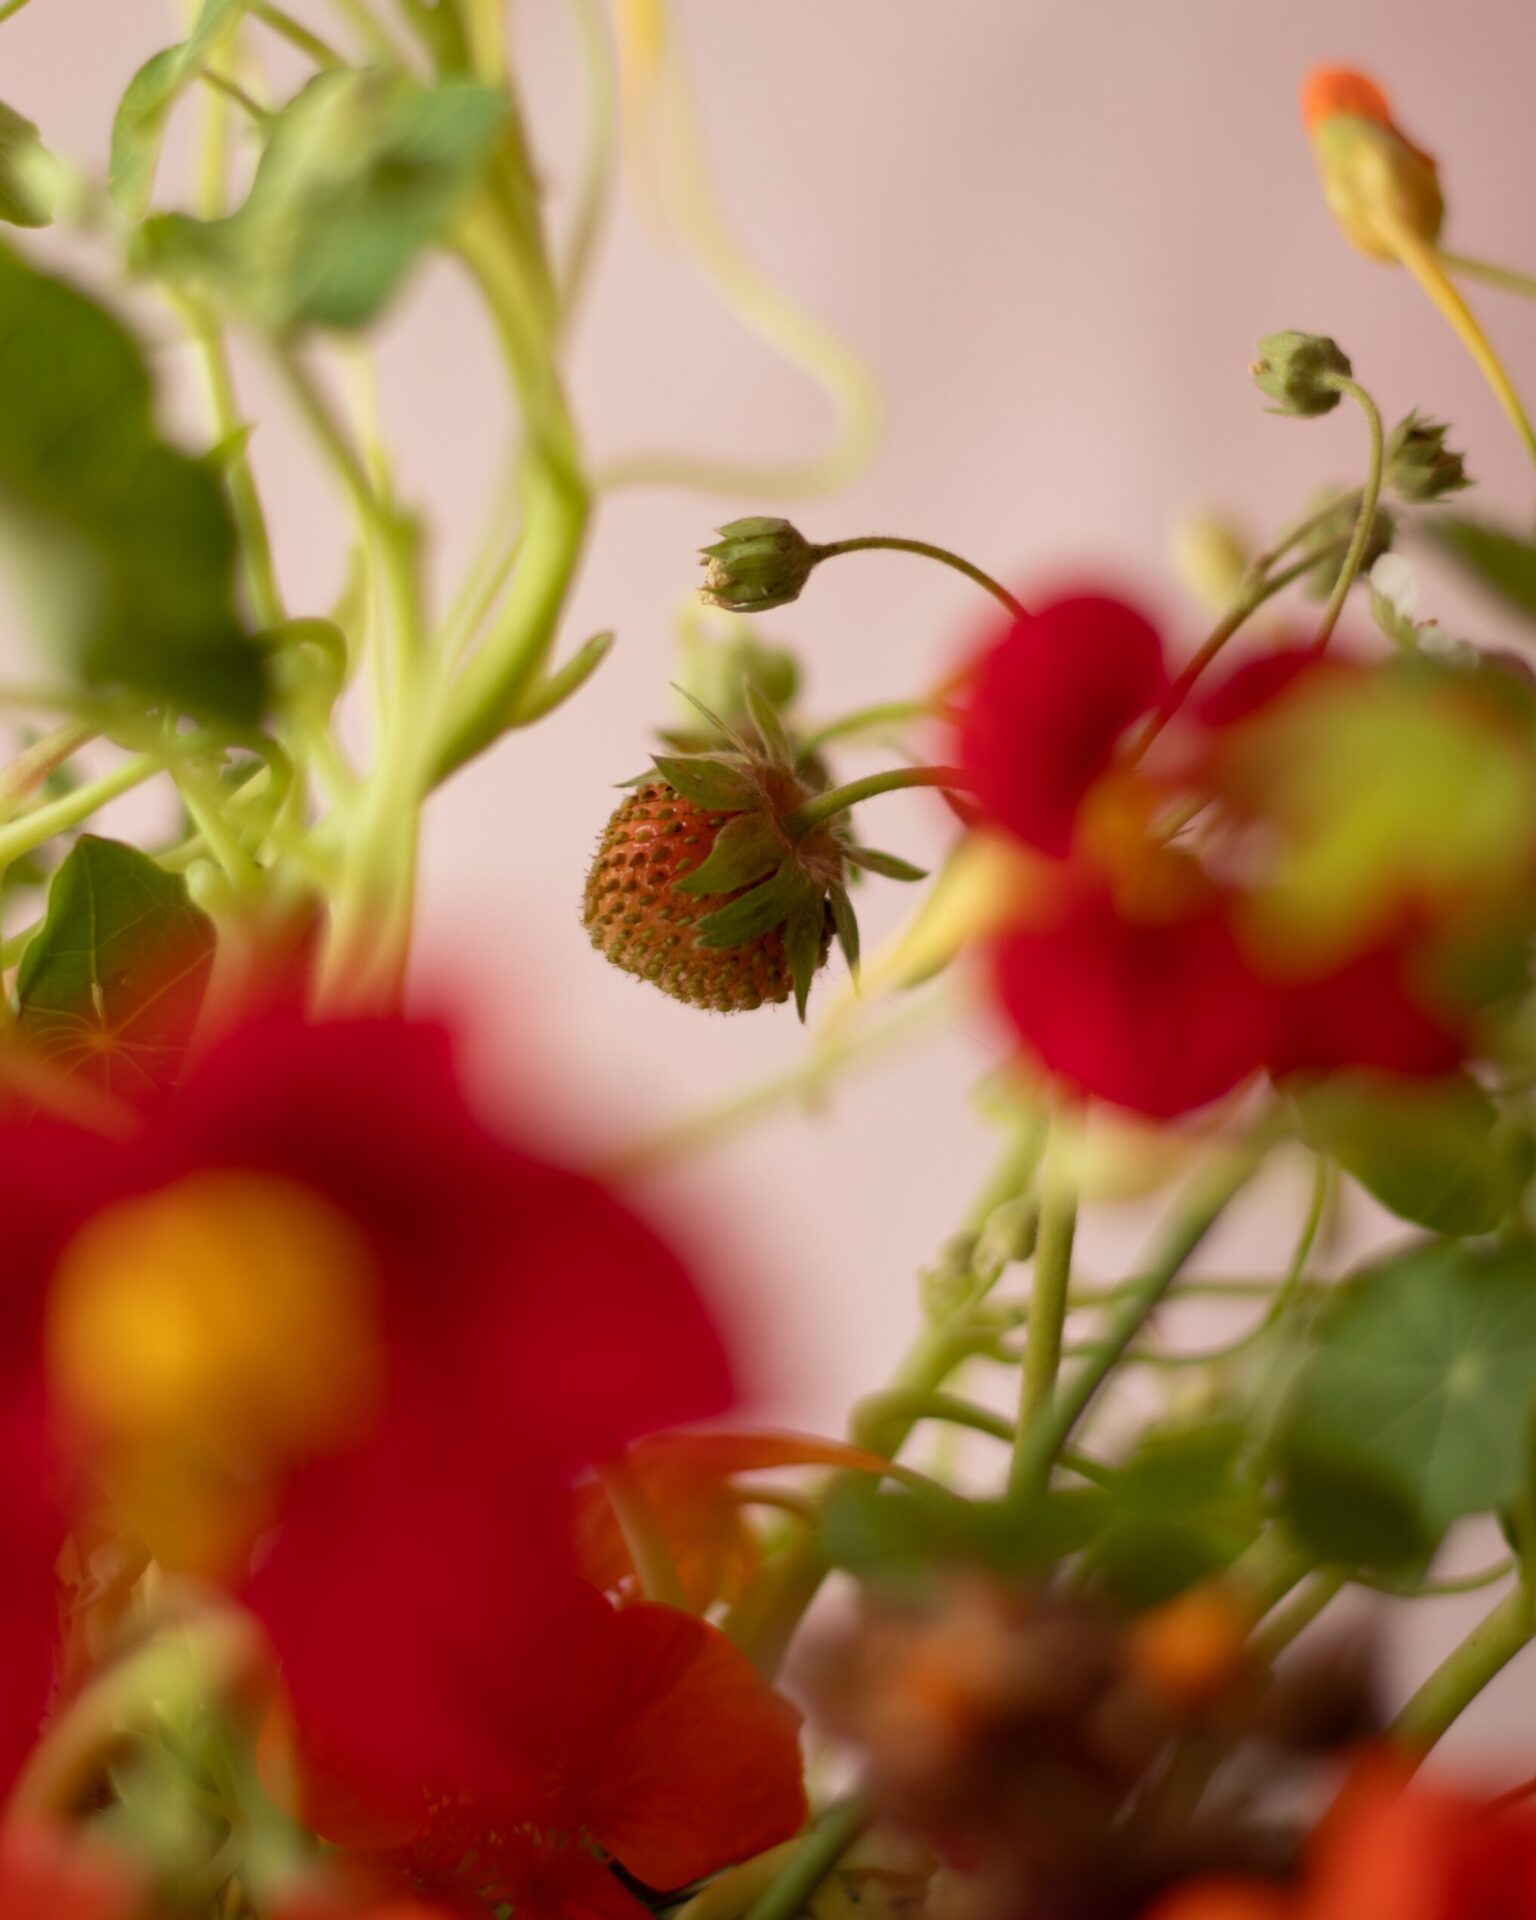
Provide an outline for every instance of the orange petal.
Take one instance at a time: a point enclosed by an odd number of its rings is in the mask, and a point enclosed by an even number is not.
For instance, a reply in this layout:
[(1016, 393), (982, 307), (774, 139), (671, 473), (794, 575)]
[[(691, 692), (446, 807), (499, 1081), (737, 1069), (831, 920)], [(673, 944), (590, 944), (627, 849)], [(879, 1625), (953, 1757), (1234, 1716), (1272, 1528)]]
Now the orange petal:
[(1339, 114), (1369, 120), (1389, 129), (1393, 125), (1389, 102), (1380, 87), (1367, 75), (1349, 68), (1321, 67), (1308, 73), (1301, 90), (1300, 103), (1303, 123), (1309, 134), (1325, 119)]

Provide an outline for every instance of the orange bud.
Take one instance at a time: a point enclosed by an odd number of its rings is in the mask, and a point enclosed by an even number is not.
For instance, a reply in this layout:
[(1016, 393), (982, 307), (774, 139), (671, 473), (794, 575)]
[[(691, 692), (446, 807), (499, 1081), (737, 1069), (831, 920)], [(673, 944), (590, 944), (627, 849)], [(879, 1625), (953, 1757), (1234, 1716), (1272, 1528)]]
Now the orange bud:
[(1127, 1660), (1134, 1676), (1178, 1711), (1199, 1714), (1218, 1702), (1243, 1677), (1246, 1638), (1253, 1624), (1252, 1611), (1245, 1599), (1228, 1585), (1212, 1580), (1137, 1618), (1127, 1633)]
[(1400, 261), (1406, 246), (1435, 243), (1445, 214), (1434, 160), (1405, 136), (1393, 120), (1385, 94), (1369, 77), (1346, 69), (1318, 69), (1308, 76), (1301, 93), (1301, 114), (1311, 139), (1327, 203), (1349, 241), (1372, 259)]
[(1390, 106), (1386, 96), (1377, 84), (1365, 74), (1346, 68), (1323, 67), (1312, 70), (1303, 82), (1300, 97), (1301, 116), (1307, 131), (1312, 134), (1322, 121), (1334, 115), (1345, 114), (1372, 121), (1384, 127), (1392, 127)]

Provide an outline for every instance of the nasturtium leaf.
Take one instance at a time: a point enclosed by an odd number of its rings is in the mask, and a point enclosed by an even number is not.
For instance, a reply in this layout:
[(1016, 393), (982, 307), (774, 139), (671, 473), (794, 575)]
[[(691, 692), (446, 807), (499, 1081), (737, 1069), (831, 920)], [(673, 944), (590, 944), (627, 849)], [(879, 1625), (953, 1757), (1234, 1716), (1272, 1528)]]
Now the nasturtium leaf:
[(235, 25), (249, 0), (204, 0), (188, 38), (154, 56), (134, 75), (117, 109), (112, 131), (108, 181), (114, 200), (134, 219), (143, 216), (153, 194), (154, 176), (166, 123), (179, 96), (195, 79), (202, 63), (215, 52)]
[(216, 950), (212, 920), (189, 900), (184, 877), (166, 872), (133, 847), (94, 836), (82, 836), (52, 879), (44, 923), (27, 947), (18, 972), (18, 1023), (23, 1040), (33, 1051), (66, 1071), (82, 1073), (112, 1091), (128, 1094), (175, 1078), (204, 998)]
[(1510, 1211), (1530, 1174), (1528, 1144), (1505, 1123), (1487, 1094), (1465, 1073), (1426, 1082), (1360, 1072), (1333, 1075), (1291, 1091), (1302, 1139), (1316, 1151), (1332, 1158), (1391, 1213), (1447, 1236), (1462, 1237), (1491, 1232)]
[(845, 1480), (827, 1495), (817, 1522), (821, 1549), (835, 1566), (875, 1585), (911, 1585), (966, 1564), (1014, 1574), (1042, 1569), (1090, 1544), (1109, 1511), (1106, 1497), (1098, 1488), (1053, 1488), (1022, 1510), (1007, 1501), (963, 1501), (947, 1494), (881, 1490), (872, 1483)]
[(1084, 1567), (1103, 1588), (1137, 1608), (1159, 1604), (1232, 1563), (1257, 1538), (1264, 1515), (1244, 1429), (1236, 1423), (1221, 1419), (1207, 1424), (1168, 1426), (1148, 1431), (1103, 1487), (1107, 1507), (1103, 1525), (1084, 1556)]
[(1536, 1252), (1524, 1244), (1495, 1249), (1452, 1243), (1419, 1246), (1346, 1282), (1321, 1319), (1278, 1430), (1277, 1451), (1294, 1526), (1332, 1557), (1356, 1563), (1406, 1557), (1430, 1547), (1459, 1516), (1498, 1509), (1517, 1497), (1525, 1478), (1532, 1416), (1536, 1413)]
[(0, 102), (0, 221), (23, 228), (39, 228), (51, 225), (52, 215), (46, 172), (50, 164), (35, 124)]
[(241, 626), (234, 602), (235, 534), (216, 475), (160, 438), (155, 425), (151, 384), (142, 352), (115, 317), (80, 290), (0, 247), (0, 559), (13, 574), (23, 612), (50, 659), (92, 687), (127, 691), (207, 716), (246, 724), (258, 718), (263, 698), (262, 659)]
[(1502, 529), (1487, 522), (1463, 516), (1438, 515), (1424, 522), (1421, 531), (1467, 576), (1507, 607), (1531, 620), (1536, 620), (1536, 545), (1524, 535)]
[(1342, 962), (1397, 923), (1410, 906), (1484, 913), (1526, 893), (1536, 845), (1536, 764), (1529, 718), (1492, 680), (1418, 659), (1391, 662), (1371, 671), (1313, 675), (1229, 734), (1218, 777), (1237, 803), (1264, 821), (1266, 871), (1250, 895), (1249, 934), (1271, 964), (1311, 973)]
[(308, 84), (276, 117), (245, 203), (226, 218), (204, 222), (173, 213), (150, 219), (138, 235), (139, 261), (148, 270), (220, 298), (275, 334), (317, 325), (346, 331), (366, 326), (382, 311), (424, 251), (444, 235), (463, 201), (479, 183), (506, 122), (507, 103), (499, 91), (467, 80), (448, 80), (429, 90), (384, 70), (324, 72)]

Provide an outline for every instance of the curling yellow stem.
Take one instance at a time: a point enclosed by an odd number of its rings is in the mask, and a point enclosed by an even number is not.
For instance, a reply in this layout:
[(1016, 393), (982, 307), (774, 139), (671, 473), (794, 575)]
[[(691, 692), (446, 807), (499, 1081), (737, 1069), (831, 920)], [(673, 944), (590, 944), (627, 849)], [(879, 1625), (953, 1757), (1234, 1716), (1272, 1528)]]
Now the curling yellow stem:
[(1521, 437), (1532, 460), (1536, 465), (1536, 434), (1502, 364), (1472, 312), (1446, 272), (1437, 250), (1400, 221), (1380, 215), (1385, 233), (1402, 262), (1458, 336)]

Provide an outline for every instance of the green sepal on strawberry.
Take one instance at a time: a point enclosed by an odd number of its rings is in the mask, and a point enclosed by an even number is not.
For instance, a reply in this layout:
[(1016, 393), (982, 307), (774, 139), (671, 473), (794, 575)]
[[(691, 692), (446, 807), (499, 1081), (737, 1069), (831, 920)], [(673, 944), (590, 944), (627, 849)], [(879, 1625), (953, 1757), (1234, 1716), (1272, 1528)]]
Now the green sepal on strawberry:
[(800, 811), (827, 789), (826, 775), (808, 756), (798, 756), (775, 707), (748, 683), (745, 704), (754, 737), (748, 738), (704, 711), (715, 736), (728, 743), (717, 750), (655, 755), (656, 775), (637, 782), (606, 825), (586, 885), (583, 920), (595, 947), (616, 965), (688, 1004), (725, 1013), (793, 999), (803, 1020), (812, 978), (825, 962), (835, 935), (853, 973), (859, 962), (858, 926), (848, 891), (849, 869), (861, 867), (897, 878), (921, 879), (921, 870), (853, 843), (846, 813), (808, 823)]

